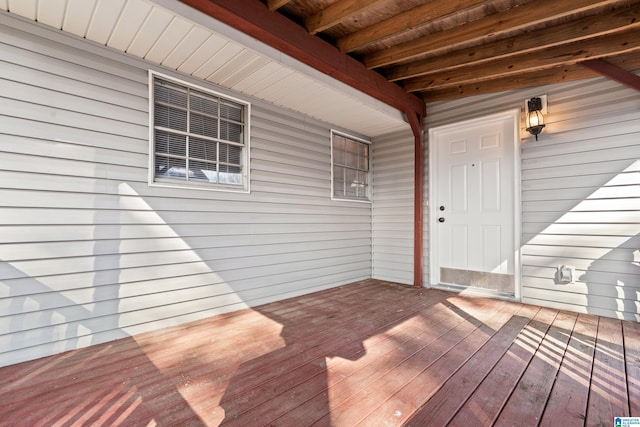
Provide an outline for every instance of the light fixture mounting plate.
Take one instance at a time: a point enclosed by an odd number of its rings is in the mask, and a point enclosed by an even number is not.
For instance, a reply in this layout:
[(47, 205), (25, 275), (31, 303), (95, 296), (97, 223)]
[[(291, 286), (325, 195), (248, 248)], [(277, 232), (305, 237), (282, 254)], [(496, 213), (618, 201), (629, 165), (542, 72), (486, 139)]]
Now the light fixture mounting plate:
[(525, 114), (527, 117), (529, 113), (528, 102), (531, 98), (536, 98), (536, 97), (541, 99), (542, 106), (541, 113), (544, 115), (546, 115), (548, 111), (547, 110), (547, 95), (545, 94), (546, 95), (533, 96), (528, 98), (524, 100), (525, 108)]

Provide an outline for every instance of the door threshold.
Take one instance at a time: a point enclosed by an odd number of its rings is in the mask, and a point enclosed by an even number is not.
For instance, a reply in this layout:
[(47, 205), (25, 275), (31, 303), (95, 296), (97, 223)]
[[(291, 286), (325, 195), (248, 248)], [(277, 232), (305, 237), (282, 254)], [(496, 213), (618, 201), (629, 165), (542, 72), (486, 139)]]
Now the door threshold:
[(439, 283), (432, 286), (432, 288), (453, 292), (465, 296), (477, 296), (512, 301), (516, 301), (515, 294), (511, 292), (499, 291), (487, 289), (448, 283)]

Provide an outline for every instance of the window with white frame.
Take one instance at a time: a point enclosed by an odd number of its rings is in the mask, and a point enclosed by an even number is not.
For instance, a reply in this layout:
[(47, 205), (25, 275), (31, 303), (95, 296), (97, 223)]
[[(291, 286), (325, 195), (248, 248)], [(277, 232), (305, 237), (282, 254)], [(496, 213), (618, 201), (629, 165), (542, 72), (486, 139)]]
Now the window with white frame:
[(370, 201), (370, 184), (371, 179), (370, 168), (370, 143), (360, 139), (336, 132), (332, 132), (331, 138), (332, 144), (332, 198), (339, 199)]
[(198, 186), (210, 189), (225, 189), (248, 191), (248, 130), (249, 104), (155, 73), (150, 73), (151, 97), (152, 147), (151, 151), (153, 171), (150, 175), (150, 182), (168, 185), (181, 185)]

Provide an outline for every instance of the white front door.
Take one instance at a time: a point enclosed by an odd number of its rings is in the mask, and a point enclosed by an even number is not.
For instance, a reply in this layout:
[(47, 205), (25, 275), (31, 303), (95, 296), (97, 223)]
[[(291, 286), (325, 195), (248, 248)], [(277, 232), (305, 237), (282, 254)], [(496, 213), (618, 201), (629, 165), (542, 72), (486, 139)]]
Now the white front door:
[(516, 202), (518, 189), (516, 170), (519, 111), (512, 111), (466, 122), (431, 129), (429, 134), (430, 150), (431, 188), (430, 206), (432, 233), (431, 279), (432, 285), (446, 284), (461, 287), (479, 288), (510, 296), (516, 296)]

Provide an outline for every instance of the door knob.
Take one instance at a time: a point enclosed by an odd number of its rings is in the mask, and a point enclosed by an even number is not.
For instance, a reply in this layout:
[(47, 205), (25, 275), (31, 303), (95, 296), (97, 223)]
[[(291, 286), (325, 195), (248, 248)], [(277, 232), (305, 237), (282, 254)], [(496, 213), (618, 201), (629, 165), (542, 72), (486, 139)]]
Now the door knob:
[(441, 217), (437, 219), (439, 220), (438, 221), (441, 223), (445, 222), (445, 218)]

